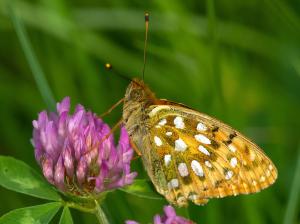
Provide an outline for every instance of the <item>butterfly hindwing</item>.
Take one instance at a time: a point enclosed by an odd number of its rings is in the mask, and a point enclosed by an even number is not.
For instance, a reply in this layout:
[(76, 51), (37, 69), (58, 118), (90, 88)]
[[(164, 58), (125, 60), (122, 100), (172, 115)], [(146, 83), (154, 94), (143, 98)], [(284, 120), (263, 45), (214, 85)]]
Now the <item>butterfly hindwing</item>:
[[(153, 105), (148, 108), (146, 112), (148, 113), (147, 126), (149, 131), (145, 137), (145, 141), (149, 142), (151, 146), (150, 158), (148, 164), (154, 164), (152, 168), (146, 167), (156, 183), (155, 185), (158, 191), (162, 194), (172, 203), (180, 206), (186, 205), (188, 200), (190, 200), (197, 204), (205, 204), (209, 198), (222, 197), (233, 195), (253, 193), (265, 188), (274, 183), (277, 177), (277, 172), (275, 167), (269, 158), (265, 155), (261, 149), (241, 134), (230, 127), (219, 121), (206, 115), (180, 105)], [(159, 178), (156, 177), (159, 172)]]

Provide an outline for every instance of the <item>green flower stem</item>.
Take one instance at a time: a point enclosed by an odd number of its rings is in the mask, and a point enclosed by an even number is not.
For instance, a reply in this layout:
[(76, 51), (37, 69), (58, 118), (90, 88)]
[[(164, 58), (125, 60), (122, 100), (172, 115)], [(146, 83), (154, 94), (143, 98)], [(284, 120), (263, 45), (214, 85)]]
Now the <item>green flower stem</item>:
[(66, 202), (66, 206), (71, 207), (69, 208), (73, 208), (79, 210), (83, 212), (91, 213), (93, 214), (95, 213), (95, 209), (94, 208), (90, 208), (83, 206), (80, 205), (80, 204), (72, 202)]
[(103, 201), (106, 195), (106, 193), (99, 195), (97, 199), (94, 197), (93, 196), (89, 197), (75, 197), (69, 196), (69, 200), (71, 197), (72, 201), (64, 201), (65, 205), (71, 208), (72, 208), (85, 212), (94, 214), (97, 218), (100, 224), (109, 224), (109, 222), (106, 216), (99, 203), (99, 202)]
[(95, 200), (95, 210), (94, 214), (95, 214), (100, 224), (109, 224), (109, 223), (105, 214), (97, 200)]

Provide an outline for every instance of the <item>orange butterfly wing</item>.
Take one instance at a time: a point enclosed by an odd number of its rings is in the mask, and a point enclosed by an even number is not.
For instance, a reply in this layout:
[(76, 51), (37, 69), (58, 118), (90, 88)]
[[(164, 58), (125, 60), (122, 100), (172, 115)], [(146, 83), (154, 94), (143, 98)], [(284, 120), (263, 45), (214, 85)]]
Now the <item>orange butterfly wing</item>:
[(190, 200), (197, 204), (203, 204), (207, 202), (209, 198), (222, 197), (233, 195), (258, 192), (274, 183), (277, 177), (277, 171), (273, 163), (263, 152), (260, 148), (244, 136), (227, 125), (213, 118), (178, 104), (172, 103), (168, 105), (158, 105), (150, 106), (146, 111), (149, 116), (146, 123), (148, 134), (144, 137), (146, 145), (150, 145), (149, 149), (151, 152), (147, 155), (142, 155), (144, 162), (149, 163), (145, 166), (150, 177), (155, 184), (158, 191), (166, 197), (168, 201), (179, 206), (186, 205), (188, 200)]

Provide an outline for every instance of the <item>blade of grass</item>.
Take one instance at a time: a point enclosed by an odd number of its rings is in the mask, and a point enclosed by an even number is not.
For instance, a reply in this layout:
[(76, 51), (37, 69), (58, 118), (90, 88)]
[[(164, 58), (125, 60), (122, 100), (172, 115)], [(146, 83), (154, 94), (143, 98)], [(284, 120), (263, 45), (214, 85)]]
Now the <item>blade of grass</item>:
[(299, 143), (298, 150), (298, 155), (297, 164), (295, 169), (295, 173), (291, 189), (288, 202), (286, 211), (284, 219), (284, 224), (290, 224), (295, 223), (294, 220), (294, 219), (296, 216), (296, 212), (297, 204), (299, 199), (300, 187), (300, 145)]
[(51, 90), (48, 84), (43, 71), (34, 53), (26, 32), (25, 28), (22, 23), (22, 22), (15, 13), (14, 10), (12, 3), (11, 2), (7, 4), (8, 8), (9, 15), (12, 21), (14, 28), (16, 32), (22, 48), (31, 70), (38, 88), (46, 105), (47, 105), (48, 109), (53, 110), (55, 109), (55, 101)]
[[(212, 82), (213, 80), (212, 86), (213, 88), (220, 105), (218, 108), (223, 108), (223, 109), (219, 111), (225, 111), (225, 101), (224, 101), (221, 81), (220, 68), (220, 60), (218, 51), (219, 47), (218, 46), (219, 44), (218, 39), (216, 34), (217, 28), (217, 23), (216, 25), (217, 20), (215, 12), (214, 0), (207, 0), (206, 2), (207, 20), (207, 31), (208, 37), (211, 42), (210, 43), (211, 52), (210, 53), (210, 69), (212, 72)], [(220, 220), (220, 209), (217, 207), (218, 208), (213, 210), (215, 221), (216, 219), (218, 224)], [(211, 209), (207, 212), (212, 213)]]
[(219, 105), (220, 111), (223, 111), (223, 116), (227, 115), (226, 114), (226, 111), (225, 100), (223, 95), (222, 80), (220, 68), (219, 46), (219, 42), (217, 32), (217, 19), (215, 9), (214, 0), (207, 0), (206, 3), (206, 7), (208, 20), (207, 21), (208, 37), (211, 41), (211, 69), (213, 77), (213, 87), (215, 90), (215, 92), (219, 101)]
[(271, 9), (276, 13), (272, 13), (277, 17), (281, 18), (287, 26), (290, 27), (291, 31), (295, 34), (300, 35), (300, 20), (297, 14), (293, 8), (288, 4), (284, 1), (278, 0), (267, 0), (266, 2)]
[[(278, 49), (283, 50), (286, 46), (286, 42), (281, 41), (275, 37), (271, 36), (259, 31), (235, 22), (226, 22), (219, 20), (217, 26), (218, 33), (223, 35), (217, 35), (221, 44), (227, 44), (247, 51), (256, 53), (273, 59), (280, 60)], [(90, 28), (103, 30), (104, 29), (111, 29), (115, 30), (124, 29), (143, 31), (143, 26), (138, 24), (141, 14), (135, 10), (119, 10), (113, 13), (107, 12), (107, 10), (97, 8), (92, 10), (86, 9), (74, 10), (74, 14), (76, 19), (76, 23), (81, 27), (85, 28), (85, 34), (87, 33), (87, 29)], [(59, 39), (70, 43), (68, 32), (72, 31), (74, 27), (71, 26), (70, 21), (58, 15), (54, 11), (45, 9), (44, 7), (38, 5), (34, 5), (24, 1), (16, 1), (16, 11), (24, 23), (28, 25), (36, 28), (54, 36)], [(165, 17), (161, 14), (157, 14), (156, 19), (160, 23), (157, 25), (152, 25), (151, 31), (152, 33), (164, 31), (165, 32), (175, 32), (179, 29), (173, 26), (179, 19), (177, 15), (172, 15), (172, 17)], [(201, 38), (206, 37), (206, 19), (200, 16), (192, 16), (191, 23), (185, 28), (186, 32), (199, 36)], [(2, 6), (0, 0), (0, 12), (3, 7), (2, 13), (7, 16), (7, 10)], [(100, 53), (97, 53), (95, 48), (88, 49), (88, 51), (99, 56)], [(96, 22), (91, 26), (91, 20), (94, 20), (96, 13)], [(85, 42), (84, 42), (79, 45), (85, 49), (86, 49)], [(100, 42), (98, 39), (97, 42), (92, 46), (98, 46)], [(122, 20), (121, 27), (115, 25), (120, 23)], [(107, 61), (107, 53), (103, 52), (106, 56)], [(105, 25), (100, 21), (104, 21)], [(81, 17), (87, 17), (84, 19)]]

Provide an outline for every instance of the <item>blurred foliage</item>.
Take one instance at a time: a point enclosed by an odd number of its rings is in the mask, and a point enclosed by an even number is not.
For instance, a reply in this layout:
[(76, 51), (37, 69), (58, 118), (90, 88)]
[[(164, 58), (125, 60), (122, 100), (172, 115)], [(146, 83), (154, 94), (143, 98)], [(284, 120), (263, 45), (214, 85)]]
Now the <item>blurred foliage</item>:
[[(143, 16), (145, 9), (151, 12), (146, 81), (159, 97), (183, 103), (203, 112), (219, 118), (247, 135), (260, 145), (275, 163), (279, 172), (279, 178), (274, 186), (258, 194), (211, 200), (205, 207), (191, 205), (187, 208), (177, 209), (180, 213), (199, 223), (282, 223), (285, 216), (290, 195), (299, 195), (297, 187), (291, 188), (294, 179), (298, 180), (296, 173), (300, 122), (299, 118), (300, 110), (300, 5), (298, 0), (264, 0), (236, 1), (214, 0), (201, 1), (157, 0), (147, 1), (101, 0), (72, 1), (56, 0), (25, 1), (13, 0), (13, 9), (26, 28), (35, 53), (56, 100), (60, 100), (67, 95), (71, 96), (73, 105), (79, 102), (99, 114), (105, 111), (123, 96), (128, 82), (116, 75), (106, 71), (103, 66), (105, 62), (111, 62), (117, 72), (132, 78), (141, 75), (143, 59), (144, 20)], [(32, 147), (30, 143), (32, 127), (31, 122), (46, 106), (35, 82), (31, 69), (23, 52), (9, 15), (9, 11), (5, 0), (0, 0), (0, 134), (1, 138), (0, 145), (1, 154), (14, 156), (39, 169), (34, 159)], [(161, 212), (165, 201), (140, 198), (116, 190), (108, 196), (105, 202), (105, 207), (114, 223), (122, 223), (127, 219), (135, 219), (145, 223), (152, 219), (153, 214)], [(0, 216), (12, 209), (43, 203), (42, 199), (35, 199), (0, 188), (1, 199), (0, 208)], [(95, 218), (91, 215), (71, 210), (75, 223), (95, 223)], [(294, 206), (287, 223), (300, 223), (299, 199), (293, 202)], [(104, 119), (112, 125), (120, 119), (122, 111), (120, 107)], [(138, 171), (141, 178), (145, 175), (140, 160), (135, 160), (132, 168)], [(54, 224), (60, 218), (56, 217)]]

